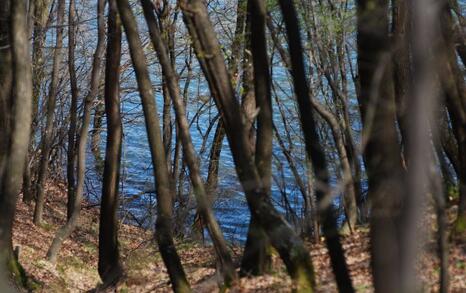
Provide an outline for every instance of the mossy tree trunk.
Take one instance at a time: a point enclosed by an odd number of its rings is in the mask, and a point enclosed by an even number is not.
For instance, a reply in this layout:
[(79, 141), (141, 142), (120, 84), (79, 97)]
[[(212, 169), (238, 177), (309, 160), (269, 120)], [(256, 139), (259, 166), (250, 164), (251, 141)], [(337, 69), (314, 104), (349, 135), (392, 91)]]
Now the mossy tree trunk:
[(6, 139), (8, 143), (6, 152), (2, 153), (4, 168), (1, 173), (0, 188), (0, 239), (0, 283), (7, 285), (10, 280), (22, 286), (26, 286), (26, 276), (13, 253), (12, 242), (12, 230), (16, 207), (16, 201), (22, 185), (22, 179), (30, 136), (32, 109), (32, 72), (29, 45), (27, 18), (27, 1), (23, 0), (1, 1), (0, 18), (8, 28), (8, 33), (3, 35), (12, 47), (6, 47), (11, 53), (11, 64), (0, 63), (0, 67), (12, 68), (11, 76), (13, 81), (10, 94), (8, 98), (10, 107), (6, 109), (7, 113), (11, 113), (11, 128), (8, 137), (0, 137), (0, 140)]

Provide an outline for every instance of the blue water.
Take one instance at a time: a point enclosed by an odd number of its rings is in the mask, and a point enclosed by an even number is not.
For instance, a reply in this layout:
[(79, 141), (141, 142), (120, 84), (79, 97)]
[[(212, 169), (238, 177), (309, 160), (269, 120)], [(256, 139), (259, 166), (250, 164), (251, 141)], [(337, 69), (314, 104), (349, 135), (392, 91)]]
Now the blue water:
[[(121, 193), (122, 203), (121, 213), (125, 220), (135, 222), (133, 215), (138, 218), (137, 223), (141, 223), (147, 227), (152, 227), (155, 215), (155, 206), (154, 183), (151, 160), (142, 111), (137, 93), (132, 93), (122, 97), (122, 110), (124, 121), (124, 133), (122, 159)], [(241, 186), (237, 178), (231, 154), (226, 138), (223, 143), (219, 167), (219, 183), (218, 190), (213, 207), (226, 238), (233, 242), (241, 242), (245, 241), (250, 215)], [(302, 211), (302, 197), (296, 186), (294, 177), (288, 169), (287, 163), (277, 142), (274, 146), (274, 157), (273, 172), (280, 184), (285, 186), (288, 198), (299, 216)], [(211, 101), (207, 106), (203, 106), (204, 111), (191, 126), (191, 133), (194, 145), (199, 154), (205, 133), (211, 121), (217, 114), (215, 107)], [(306, 181), (306, 171), (301, 163), (304, 158), (304, 150), (301, 141), (299, 124), (296, 117), (291, 117), (291, 123), (288, 127), (293, 138), (293, 153), (303, 180)], [(93, 196), (94, 200), (98, 200), (101, 186), (100, 179), (95, 172), (93, 156), (89, 152), (88, 157), (88, 169), (91, 174), (93, 190), (88, 190)], [(215, 131), (215, 126), (207, 139), (206, 147), (200, 155), (201, 169), (205, 180), (207, 175), (208, 159), (211, 144)], [(272, 194), (275, 205), (279, 210), (284, 211), (284, 206), (280, 189), (275, 179), (272, 188)], [(200, 86), (194, 79), (190, 86), (190, 97), (208, 96), (205, 85)], [(194, 100), (188, 104), (188, 117), (190, 121), (202, 103)], [(160, 116), (162, 111), (162, 97), (159, 90), (155, 96)], [(283, 129), (280, 114), (276, 110), (275, 115), (275, 123), (279, 129)], [(101, 152), (104, 157), (106, 135), (104, 128), (102, 132)], [(195, 202), (191, 195), (190, 203), (191, 211), (190, 216), (194, 213)], [(288, 101), (289, 113), (296, 113), (294, 109), (294, 103)], [(277, 160), (284, 165), (279, 171)], [(284, 143), (286, 144), (286, 138), (282, 132)], [(174, 123), (174, 113), (172, 113), (172, 122)], [(125, 201), (132, 199), (129, 203)]]
[[(151, 228), (156, 215), (155, 208), (154, 182), (150, 155), (142, 111), (133, 72), (129, 70), (122, 73), (122, 108), (124, 131), (121, 177), (121, 215), (125, 221), (134, 222)], [(237, 177), (228, 144), (226, 138), (223, 143), (219, 169), (219, 187), (213, 207), (218, 220), (227, 239), (233, 242), (245, 242), (250, 215), (242, 189)], [(285, 134), (285, 127), (276, 104), (274, 106), (274, 122), (281, 135), (286, 147), (290, 149), (302, 180), (307, 184), (307, 173), (305, 165), (305, 156), (298, 114), (287, 71), (280, 62), (275, 61), (273, 68), (273, 78), (276, 85), (276, 94), (280, 100), (288, 121), (286, 126), (290, 136), (291, 146)], [(212, 120), (218, 115), (204, 78), (198, 77), (200, 70), (198, 64), (194, 61), (193, 65), (195, 76), (191, 81), (189, 88), (189, 98), (187, 107), (189, 120), (193, 119), (197, 110), (202, 107), (202, 113), (191, 124), (191, 133), (194, 145), (200, 156), (201, 171), (206, 179), (211, 142), (215, 132), (215, 126), (205, 140), (205, 148), (202, 148), (205, 133)], [(295, 179), (277, 142), (275, 140), (274, 147), (272, 198), (277, 209), (284, 213), (285, 205), (282, 194), (285, 193), (294, 212), (290, 215), (284, 214), (292, 224), (303, 214), (302, 196), (296, 185)], [(88, 153), (88, 170), (87, 195), (93, 201), (99, 201), (101, 189), (100, 177), (96, 174), (92, 153)], [(156, 94), (155, 99), (157, 103), (160, 121), (163, 103), (160, 86), (160, 69), (153, 62), (149, 67)], [(320, 127), (327, 154), (332, 162), (336, 155), (334, 150), (333, 141), (327, 127)], [(195, 201), (190, 195), (188, 202), (191, 218), (195, 210)], [(101, 148), (103, 158), (105, 151), (105, 121), (103, 125)], [(339, 163), (329, 164), (333, 174), (339, 174)], [(130, 62), (126, 53), (121, 60), (123, 64)], [(180, 54), (179, 67), (184, 64), (184, 55)], [(141, 35), (147, 36), (144, 26), (140, 26)], [(181, 75), (180, 88), (183, 89), (185, 80)], [(154, 53), (148, 50), (148, 54), (154, 61)], [(174, 115), (172, 110), (172, 125), (175, 126)], [(358, 113), (356, 108), (351, 113)], [(339, 178), (332, 178), (335, 183)], [(173, 148), (170, 152), (173, 159)], [(173, 140), (172, 147), (176, 144)]]

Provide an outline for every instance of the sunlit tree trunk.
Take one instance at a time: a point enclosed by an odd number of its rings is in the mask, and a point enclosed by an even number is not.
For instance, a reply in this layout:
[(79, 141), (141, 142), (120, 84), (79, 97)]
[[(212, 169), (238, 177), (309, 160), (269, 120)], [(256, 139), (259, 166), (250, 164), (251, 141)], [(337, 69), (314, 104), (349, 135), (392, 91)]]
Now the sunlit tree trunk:
[(329, 194), (329, 175), (325, 155), (320, 144), (320, 139), (318, 135), (315, 121), (313, 116), (309, 88), (304, 67), (303, 52), (297, 15), (293, 3), (283, 0), (279, 1), (285, 24), (287, 33), (291, 65), (295, 91), (298, 104), (301, 123), (301, 127), (303, 131), (306, 148), (306, 152), (312, 163), (316, 179), (320, 187), (316, 187), (316, 196), (320, 209), (320, 214), (323, 231), (328, 249), (333, 270), (339, 290), (346, 292), (354, 292), (346, 263), (337, 228), (333, 205), (326, 198)]
[[(272, 165), (273, 118), (272, 113), (271, 86), (270, 68), (269, 70), (267, 47), (265, 29), (266, 7), (263, 1), (248, 0), (248, 12), (247, 31), (248, 29), (247, 48), (251, 48), (253, 68), (253, 76), (251, 76), (253, 85), (255, 102), (253, 112), (258, 108), (256, 140), (252, 145), (255, 149), (255, 163), (263, 184), (264, 191), (271, 197)], [(251, 218), (241, 266), (241, 273), (245, 275), (261, 275), (271, 270), (271, 245), (267, 235), (254, 213), (251, 213)], [(248, 120), (248, 125), (251, 129), (255, 117), (250, 117), (249, 113), (245, 113)], [(248, 73), (247, 67), (244, 74)], [(246, 133), (252, 130), (246, 129)], [(248, 63), (244, 66), (251, 66)], [(245, 56), (249, 53), (245, 51)]]
[(48, 93), (46, 111), (46, 125), (41, 140), (41, 155), (38, 171), (38, 176), (36, 188), (36, 202), (33, 221), (35, 225), (41, 225), (45, 201), (45, 186), (48, 175), (49, 159), (54, 130), (53, 127), (56, 103), (58, 92), (59, 73), (62, 60), (63, 32), (63, 27), (65, 8), (65, 0), (58, 0), (57, 13), (57, 21), (55, 49), (53, 59), (53, 66), (49, 91)]
[(158, 117), (154, 94), (141, 42), (138, 35), (137, 23), (136, 22), (130, 6), (127, 0), (117, 0), (118, 8), (130, 49), (130, 53), (135, 72), (142, 104), (154, 171), (154, 177), (156, 186), (157, 202), (156, 239), (164, 262), (167, 268), (174, 292), (190, 292), (191, 290), (179, 257), (176, 250), (172, 234), (172, 197), (170, 185), (170, 176), (169, 176), (159, 119)]
[(91, 117), (91, 112), (93, 103), (97, 95), (99, 88), (101, 73), (102, 62), (104, 53), (105, 45), (104, 36), (105, 38), (105, 21), (104, 12), (105, 0), (99, 0), (97, 7), (98, 23), (98, 35), (96, 48), (92, 67), (90, 87), (89, 91), (84, 100), (84, 109), (83, 120), (80, 131), (79, 136), (77, 154), (77, 177), (76, 190), (74, 198), (72, 213), (70, 217), (65, 224), (57, 231), (50, 247), (47, 252), (47, 258), (50, 262), (55, 263), (62, 244), (71, 234), (77, 225), (80, 213), (83, 196), (86, 166), (86, 151), (89, 128)]
[(121, 38), (122, 33), (121, 28), (121, 22), (119, 18), (115, 0), (109, 0), (108, 27), (108, 33), (105, 74), (105, 106), (107, 126), (107, 139), (105, 161), (103, 177), (103, 184), (100, 214), (99, 237), (99, 257), (98, 268), (99, 274), (105, 286), (115, 284), (122, 278), (123, 270), (120, 260), (118, 236), (118, 205), (120, 178), (120, 169), (122, 142), (122, 120), (120, 112), (120, 80)]
[[(247, 0), (240, 0), (237, 2), (236, 13), (236, 22), (234, 38), (231, 47), (232, 53), (228, 61), (230, 74), (233, 83), (238, 83), (239, 62), (241, 57), (242, 43), (244, 40), (245, 28), (246, 20)], [(225, 136), (225, 131), (222, 119), (219, 119), (213, 140), (209, 156), (208, 174), (206, 185), (207, 191), (210, 197), (212, 197), (212, 193), (217, 189), (220, 157)]]
[(181, 6), (183, 10), (184, 21), (187, 26), (203, 72), (209, 84), (210, 91), (221, 114), (232, 153), (237, 173), (243, 187), (250, 210), (258, 217), (260, 223), (269, 237), (272, 245), (279, 253), (284, 262), (291, 277), (296, 285), (297, 291), (304, 292), (312, 291), (314, 287), (314, 273), (308, 252), (299, 238), (274, 207), (264, 187), (260, 176), (255, 165), (248, 135), (245, 130), (243, 114), (237, 101), (219, 43), (208, 16), (205, 4), (199, 0), (182, 1)]
[(78, 108), (78, 99), (79, 91), (77, 83), (75, 64), (76, 28), (76, 9), (74, 0), (70, 0), (69, 5), (69, 10), (68, 21), (69, 25), (68, 30), (68, 63), (70, 80), (71, 94), (70, 119), (70, 123), (68, 132), (67, 161), (67, 183), (68, 187), (67, 206), (67, 219), (69, 220), (73, 212), (73, 206), (75, 194), (75, 176), (76, 154), (76, 148), (75, 144), (76, 138)]
[(30, 203), (33, 199), (34, 195), (33, 184), (31, 183), (36, 165), (32, 161), (34, 157), (33, 146), (35, 142), (34, 135), (36, 132), (38, 124), (38, 116), (39, 104), (41, 85), (43, 81), (45, 69), (44, 71), (44, 52), (43, 48), (45, 43), (46, 33), (46, 24), (49, 18), (49, 10), (50, 0), (37, 0), (35, 1), (30, 1), (30, 5), (31, 13), (33, 14), (31, 24), (33, 26), (32, 55), (33, 81), (33, 109), (31, 134), (31, 138), (28, 155), (25, 162), (26, 166), (24, 170), (23, 179), (23, 202)]

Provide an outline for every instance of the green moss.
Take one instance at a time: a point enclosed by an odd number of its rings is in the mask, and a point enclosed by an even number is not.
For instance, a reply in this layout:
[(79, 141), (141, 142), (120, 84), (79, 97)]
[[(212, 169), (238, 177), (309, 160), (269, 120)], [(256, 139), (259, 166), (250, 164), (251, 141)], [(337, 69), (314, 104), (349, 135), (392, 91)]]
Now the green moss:
[(94, 254), (97, 252), (97, 248), (95, 244), (92, 242), (85, 242), (83, 245), (83, 250), (87, 252), (87, 253)]
[(462, 217), (458, 217), (455, 223), (454, 232), (456, 235), (460, 236), (464, 233), (466, 232), (466, 216), (460, 216)]
[(160, 254), (148, 249), (149, 250), (134, 251), (131, 255), (131, 256), (126, 259), (125, 265), (129, 273), (147, 269), (148, 265), (154, 263), (158, 263), (162, 262)]
[(458, 261), (457, 261), (455, 265), (457, 269), (465, 269), (466, 267), (466, 263), (460, 260)]
[(368, 292), (372, 291), (370, 289), (371, 287), (367, 284), (359, 284), (361, 285), (356, 285), (355, 288), (356, 292)]
[(457, 185), (448, 185), (447, 188), (447, 197), (452, 200), (459, 198), (459, 190)]
[(40, 226), (45, 230), (48, 231), (52, 231), (54, 229), (54, 225), (47, 223), (45, 221), (43, 222), (42, 222)]
[(305, 269), (303, 268), (299, 268), (293, 281), (295, 281), (294, 282), (296, 286), (296, 290), (292, 290), (297, 293), (312, 292), (313, 292), (312, 283)]
[(27, 288), (28, 284), (28, 279), (26, 275), (26, 273), (24, 269), (20, 264), (14, 257), (10, 257), (8, 263), (8, 268), (11, 273), (12, 278), (16, 285), (26, 288)]

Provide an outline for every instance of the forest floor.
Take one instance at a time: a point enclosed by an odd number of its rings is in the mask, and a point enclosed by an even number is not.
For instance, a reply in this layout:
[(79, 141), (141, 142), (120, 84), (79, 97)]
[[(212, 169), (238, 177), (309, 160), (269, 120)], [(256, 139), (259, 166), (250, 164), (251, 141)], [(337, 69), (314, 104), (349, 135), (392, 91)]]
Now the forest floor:
[[(31, 281), (33, 292), (81, 292), (92, 291), (99, 286), (100, 280), (97, 270), (99, 209), (84, 203), (79, 225), (70, 239), (66, 240), (60, 253), (57, 263), (53, 265), (45, 260), (45, 255), (56, 231), (65, 221), (66, 194), (64, 184), (48, 184), (46, 205), (44, 219), (45, 224), (40, 228), (32, 224), (33, 206), (28, 206), (19, 199), (14, 227), (14, 245), (20, 248), (19, 260)], [(126, 280), (118, 286), (117, 292), (171, 292), (167, 273), (151, 233), (130, 225), (121, 224), (119, 235), (121, 255), (126, 272)], [(177, 247), (185, 269), (194, 292), (217, 292), (214, 251), (211, 247), (191, 242), (178, 242)], [(354, 285), (358, 292), (372, 292), (369, 258), (369, 243), (367, 229), (362, 228), (342, 240)], [(279, 257), (274, 254), (273, 261), (273, 273), (264, 277), (242, 278), (232, 292), (290, 292), (292, 287), (291, 282)], [(322, 242), (318, 244), (308, 244), (309, 249), (316, 273), (319, 292), (336, 292), (335, 282), (332, 273), (326, 248)], [(449, 268), (451, 292), (466, 292), (466, 244), (451, 244), (450, 249), (450, 259)], [(420, 275), (425, 285), (425, 292), (434, 292), (438, 290), (439, 263), (436, 256), (436, 245), (433, 237), (427, 237), (425, 252), (422, 257)], [(240, 247), (232, 247), (236, 262), (239, 263), (241, 252)], [(452, 215), (455, 210), (448, 210)], [(430, 224), (433, 231), (435, 225)]]

